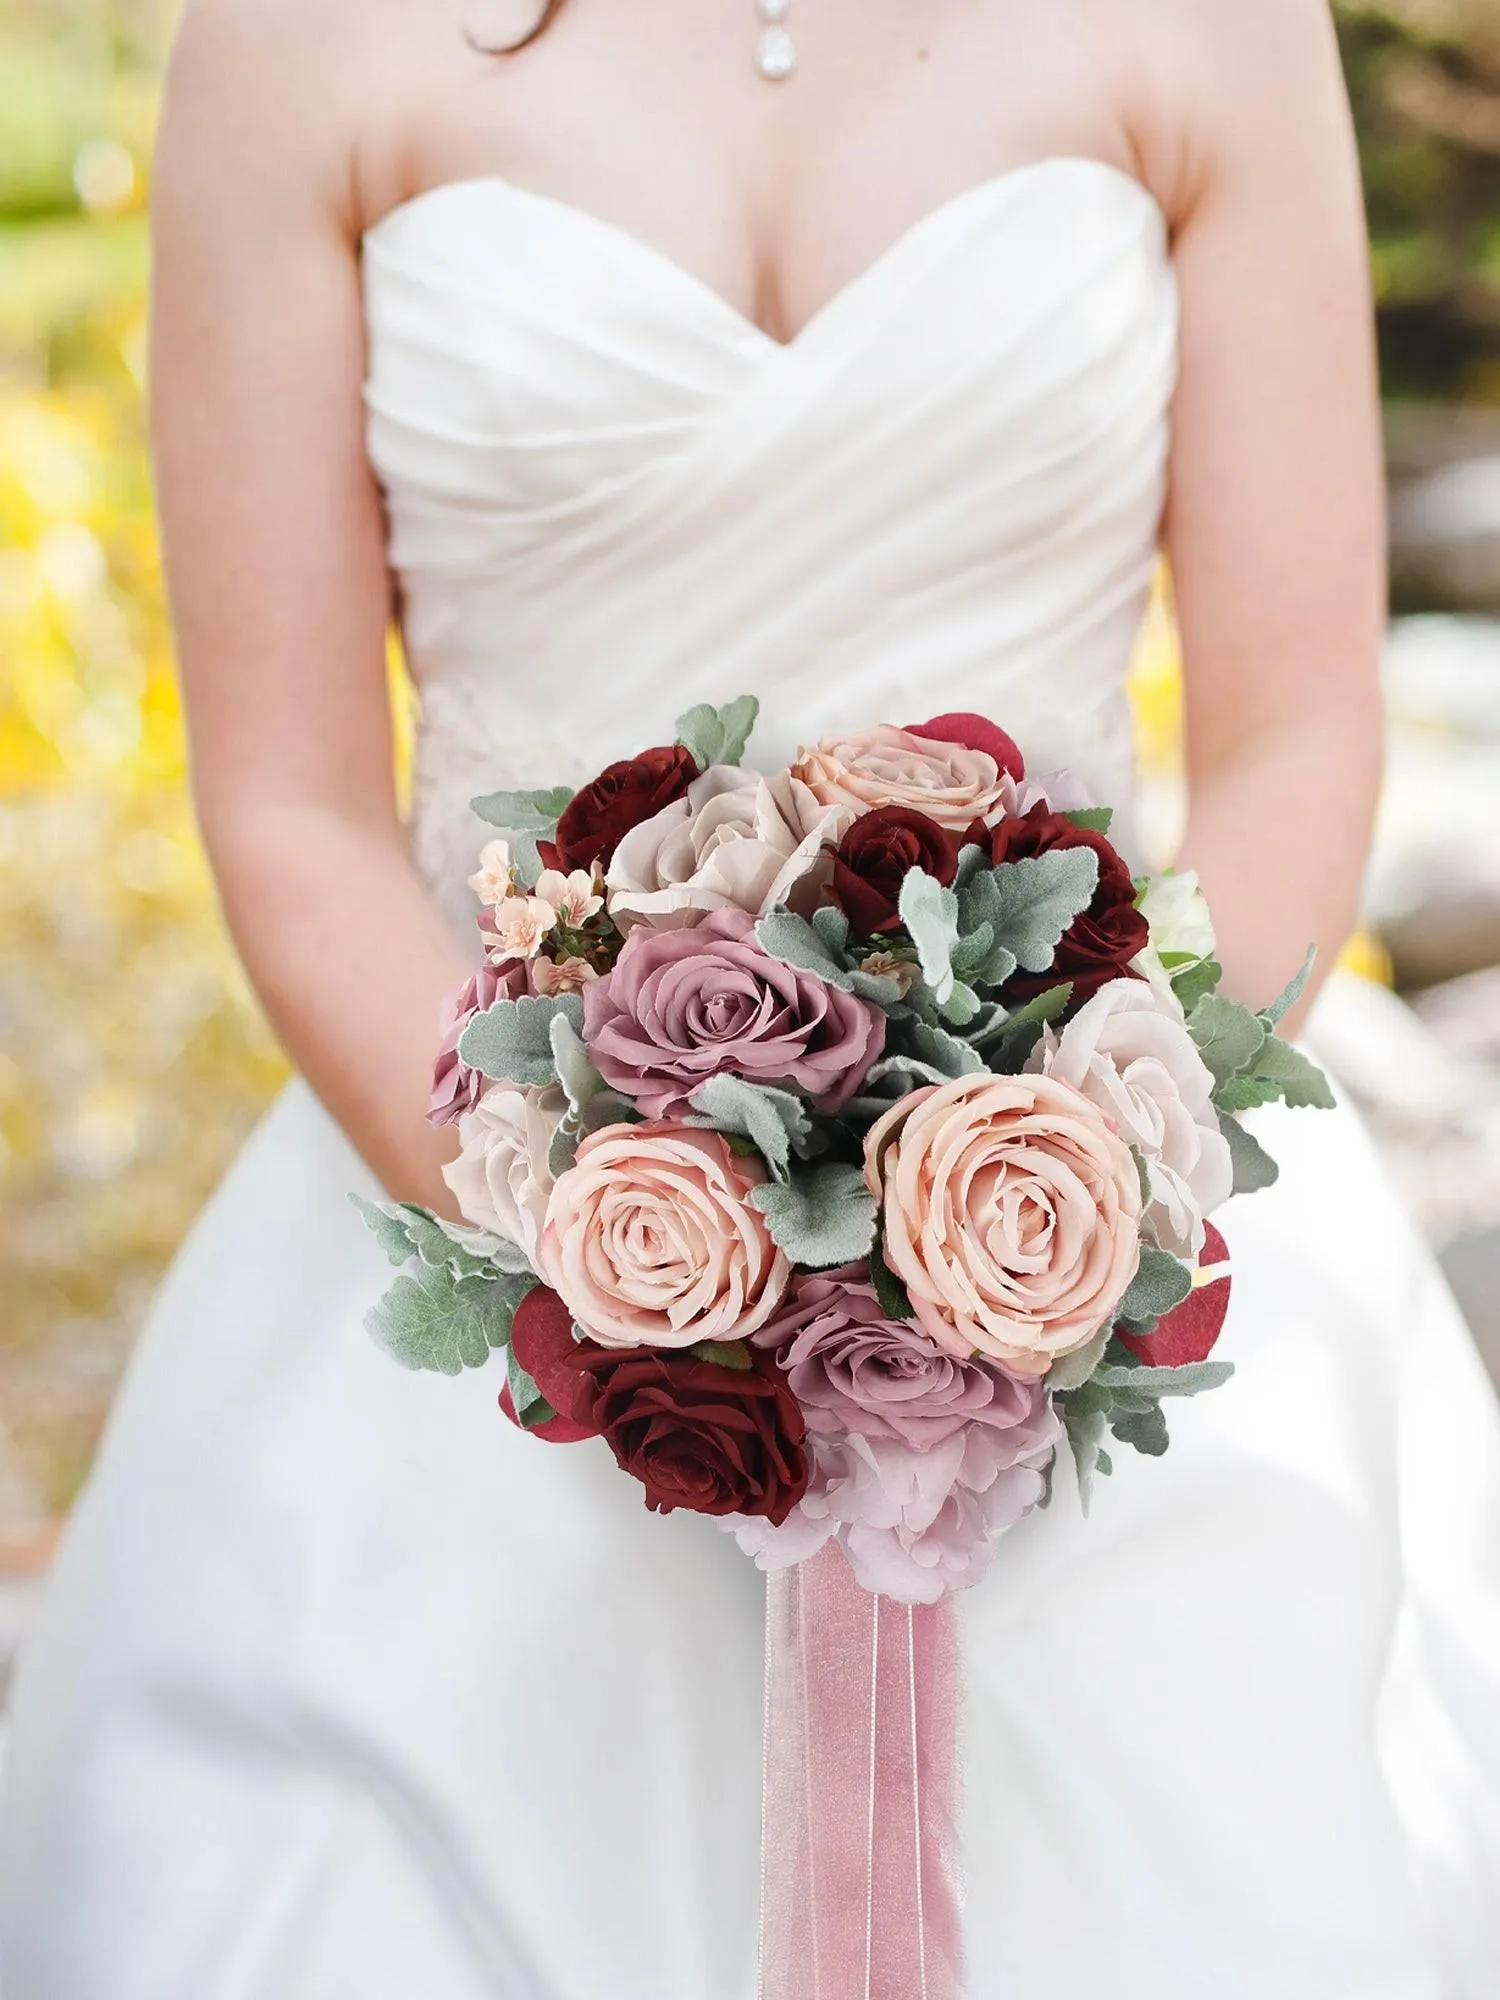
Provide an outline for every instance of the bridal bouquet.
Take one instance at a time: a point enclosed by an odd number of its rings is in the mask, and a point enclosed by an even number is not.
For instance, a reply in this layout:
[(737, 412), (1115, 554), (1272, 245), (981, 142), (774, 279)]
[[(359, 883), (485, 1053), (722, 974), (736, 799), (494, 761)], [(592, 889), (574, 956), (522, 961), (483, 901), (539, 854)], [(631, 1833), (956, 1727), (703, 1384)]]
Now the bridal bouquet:
[(459, 1156), (446, 1171), (464, 1226), (408, 1204), (360, 1204), (400, 1274), (368, 1321), (375, 1339), (402, 1364), (454, 1374), (504, 1350), (506, 1416), (553, 1445), (600, 1440), (654, 1508), (715, 1515), (764, 1569), (778, 1570), (837, 1544), (861, 1586), (910, 1606), (975, 1582), (1006, 1529), (1047, 1499), (1057, 1449), (1071, 1446), (1085, 1494), (1117, 1444), (1154, 1456), (1169, 1446), (1164, 1403), (1223, 1383), (1231, 1367), (1211, 1359), (1231, 1288), (1225, 1245), (1207, 1217), (1234, 1192), (1268, 1185), (1276, 1170), (1239, 1115), (1265, 1103), (1331, 1104), (1322, 1074), (1274, 1032), (1307, 974), (1260, 1014), (1221, 997), (1210, 917), (1191, 873), (1136, 879), (1109, 837), (1111, 815), (1064, 774), (1035, 776), (1005, 732), (973, 714), (828, 737), (770, 776), (741, 765), (757, 706), (750, 698), (682, 717), (677, 742), (612, 765), (582, 790), (495, 793), (474, 810), (498, 829), (473, 875), (485, 959), (447, 1011), (429, 1116), (458, 1126)]

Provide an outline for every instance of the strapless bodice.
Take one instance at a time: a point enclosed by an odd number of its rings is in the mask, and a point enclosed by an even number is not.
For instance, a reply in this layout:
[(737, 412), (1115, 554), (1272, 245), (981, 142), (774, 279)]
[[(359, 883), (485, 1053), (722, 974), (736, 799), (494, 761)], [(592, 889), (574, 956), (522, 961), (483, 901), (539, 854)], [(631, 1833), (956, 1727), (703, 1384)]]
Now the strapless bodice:
[(493, 177), (444, 185), (394, 209), (364, 237), (369, 454), (385, 493), (407, 654), (423, 698), (415, 797), (417, 852), (446, 897), (469, 870), (479, 830), (466, 801), (496, 785), (584, 778), (610, 758), (669, 736), (687, 705), (753, 691), (763, 702), (755, 758), (778, 762), (828, 727), (977, 707), (999, 718), (1042, 766), (1066, 764), (1122, 806), (1131, 791), (1131, 737), (1123, 678), (1155, 561), (1176, 361), (1177, 296), (1162, 212), (1140, 183), (1097, 160), (1053, 158), (982, 183), (928, 215), (782, 344), (662, 253), (580, 210)]

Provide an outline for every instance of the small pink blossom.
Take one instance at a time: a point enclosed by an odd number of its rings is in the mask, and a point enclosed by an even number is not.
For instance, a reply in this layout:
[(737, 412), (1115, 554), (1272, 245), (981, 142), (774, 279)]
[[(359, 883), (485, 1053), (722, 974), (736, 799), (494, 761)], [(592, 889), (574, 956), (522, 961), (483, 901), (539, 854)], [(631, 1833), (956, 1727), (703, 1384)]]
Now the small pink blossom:
[(488, 953), (493, 962), (502, 963), (510, 959), (531, 959), (536, 956), (547, 933), (557, 923), (557, 912), (551, 903), (533, 895), (515, 895), (494, 905), (494, 941)]
[(532, 962), (531, 973), (533, 987), (538, 994), (550, 996), (577, 993), (600, 976), (597, 971), (586, 959), (573, 955), (556, 962), (542, 954)]
[(579, 929), (604, 906), (602, 886), (590, 870), (579, 869), (567, 874), (555, 869), (546, 869), (539, 876), (533, 894), (553, 907), (561, 924), (572, 929)]
[(509, 843), (503, 839), (496, 839), (487, 843), (480, 853), (480, 869), (468, 879), (468, 884), (483, 905), (493, 906), (510, 897), (515, 883), (515, 866)]

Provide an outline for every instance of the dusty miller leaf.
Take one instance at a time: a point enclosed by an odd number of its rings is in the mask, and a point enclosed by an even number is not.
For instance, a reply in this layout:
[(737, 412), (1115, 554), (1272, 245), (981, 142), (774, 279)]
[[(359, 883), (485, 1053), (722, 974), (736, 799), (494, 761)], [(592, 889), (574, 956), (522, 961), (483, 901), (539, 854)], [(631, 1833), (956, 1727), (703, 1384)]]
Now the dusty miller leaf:
[(1151, 1402), (1166, 1396), (1193, 1396), (1218, 1388), (1233, 1377), (1233, 1363), (1206, 1360), (1174, 1367), (1129, 1366), (1102, 1366), (1093, 1377), (1089, 1387), (1108, 1392), (1138, 1392)]
[(764, 1215), (773, 1240), (796, 1265), (812, 1268), (825, 1268), (855, 1261), (868, 1255), (875, 1231), (876, 1205), (859, 1168), (847, 1163), (832, 1163), (793, 1175), (787, 1183), (772, 1182), (750, 1190), (750, 1202)]
[(523, 1429), (533, 1429), (552, 1420), (558, 1413), (547, 1401), (535, 1381), (519, 1362), (513, 1348), (507, 1350), (507, 1380), (518, 1421)]
[(593, 1099), (606, 1087), (604, 1079), (592, 1064), (578, 1026), (570, 1014), (559, 1012), (552, 1016), (548, 1025), (549, 1040), (557, 1077), (568, 1100), (574, 1119), (580, 1118)]
[(1279, 1176), (1279, 1166), (1235, 1117), (1220, 1114), (1220, 1128), (1230, 1148), (1233, 1171), (1233, 1192), (1237, 1194), (1259, 1191), (1274, 1184)]
[(1133, 1322), (1158, 1319), (1186, 1299), (1192, 1288), (1191, 1274), (1184, 1264), (1167, 1252), (1143, 1245), (1137, 1271), (1119, 1304), (1117, 1315)]
[(1328, 1080), (1322, 1070), (1294, 1046), (1272, 1035), (1267, 1040), (1257, 1057), (1254, 1073), (1256, 1079), (1271, 1085), (1284, 1103), (1293, 1108), (1334, 1109), (1336, 1101)]
[(913, 1054), (946, 1079), (953, 1079), (982, 1070), (985, 1066), (981, 1057), (969, 1042), (949, 1033), (943, 1028), (918, 1021), (913, 1023), (908, 1030), (908, 1038)]
[(1114, 808), (1106, 806), (1077, 808), (1063, 812), (1063, 817), (1082, 830), (1108, 835), (1114, 818)]
[(456, 1277), (448, 1267), (419, 1265), (398, 1277), (365, 1318), (365, 1327), (378, 1346), (404, 1367), (453, 1375), (484, 1364), (491, 1349), (508, 1343), (515, 1306), (536, 1281), (530, 1276)]
[(1262, 1011), (1261, 1018), (1268, 1027), (1274, 1028), (1296, 1003), (1305, 988), (1317, 956), (1317, 946), (1309, 947), (1302, 966), (1279, 996)]
[(690, 1101), (699, 1116), (688, 1121), (749, 1139), (765, 1159), (779, 1182), (788, 1179), (791, 1151), (803, 1151), (812, 1137), (812, 1122), (805, 1103), (791, 1091), (752, 1083), (738, 1076), (724, 1074), (710, 1078), (693, 1091)]
[(679, 718), (676, 726), (677, 740), (689, 750), (702, 770), (717, 765), (738, 765), (744, 754), (759, 712), (759, 700), (751, 695), (742, 695), (720, 709), (708, 704), (696, 705)]
[(886, 1008), (898, 1005), (902, 997), (899, 983), (894, 979), (867, 974), (844, 963), (841, 956), (832, 950), (816, 927), (781, 905), (759, 919), (755, 927), (756, 941), (769, 956), (800, 970), (808, 971), (833, 986)]
[(582, 1030), (583, 1000), (576, 994), (550, 996), (526, 995), (518, 999), (501, 999), (473, 1017), (460, 1038), (458, 1053), (461, 1060), (487, 1077), (540, 1087), (557, 1081), (557, 1067), (551, 1036), (551, 1023), (559, 1014), (567, 1018), (575, 1030)]
[(1268, 1031), (1259, 1017), (1237, 1003), (1215, 994), (1207, 994), (1198, 1001), (1187, 1021), (1188, 1029), (1216, 1083), (1223, 1084), (1238, 1071), (1251, 1065), (1264, 1044)]
[(994, 909), (985, 913), (994, 926), (997, 947), (1005, 947), (1028, 972), (1041, 973), (1049, 969), (1061, 940), (1076, 917), (1090, 905), (1098, 887), (1099, 857), (1091, 847), (1058, 848), (997, 867), (990, 873), (994, 886)]
[(900, 918), (918, 952), (922, 976), (940, 1006), (950, 998), (954, 990), (953, 952), (959, 943), (958, 896), (921, 869), (911, 869), (903, 879), (898, 901)]
[(478, 817), (499, 829), (516, 833), (549, 837), (555, 830), (557, 821), (575, 796), (570, 788), (559, 787), (545, 790), (525, 791), (499, 791), (473, 799), (470, 808)]
[(1185, 1014), (1190, 1014), (1205, 995), (1214, 993), (1222, 977), (1222, 967), (1216, 959), (1209, 957), (1187, 961), (1180, 969), (1172, 971), (1170, 983)]

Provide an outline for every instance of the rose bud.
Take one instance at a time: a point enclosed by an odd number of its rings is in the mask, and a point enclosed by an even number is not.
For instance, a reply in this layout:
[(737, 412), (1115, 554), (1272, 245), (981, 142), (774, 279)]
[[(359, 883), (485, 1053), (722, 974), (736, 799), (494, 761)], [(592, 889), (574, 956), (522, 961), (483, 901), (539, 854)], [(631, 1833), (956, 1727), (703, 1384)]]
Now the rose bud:
[(856, 819), (836, 849), (831, 885), (833, 897), (849, 918), (856, 935), (867, 936), (900, 928), (899, 899), (902, 884), (909, 871), (918, 867), (945, 886), (953, 882), (958, 868), (958, 848), (950, 834), (925, 814), (907, 806), (878, 807)]

